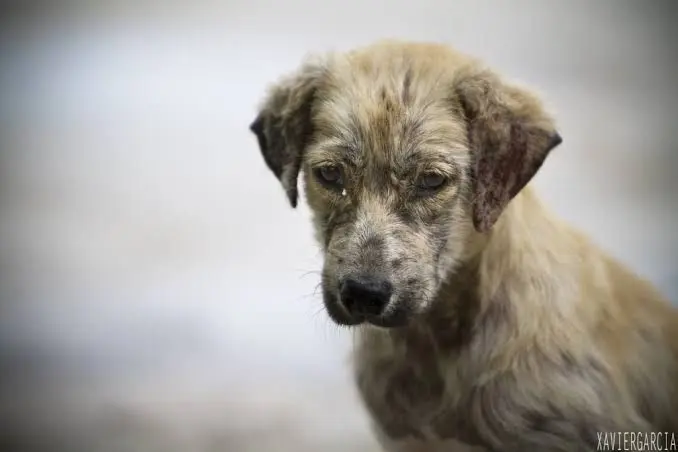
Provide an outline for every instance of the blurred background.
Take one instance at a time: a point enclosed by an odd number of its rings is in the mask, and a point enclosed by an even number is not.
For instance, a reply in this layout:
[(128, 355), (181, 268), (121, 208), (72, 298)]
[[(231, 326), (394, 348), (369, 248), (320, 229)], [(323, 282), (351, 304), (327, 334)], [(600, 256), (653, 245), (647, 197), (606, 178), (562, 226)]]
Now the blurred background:
[(471, 0), (365, 1), (253, 0), (134, 2), (3, 2), (0, 11), (0, 451), (142, 452), (376, 451), (346, 366), (351, 337), (326, 320), (316, 288), (321, 261), (312, 237), (307, 207), (292, 210), (274, 176), (267, 170), (248, 126), (267, 85), (294, 68), (307, 53), (346, 49), (385, 37), (443, 41), (481, 57), (504, 74), (538, 88), (557, 115), (564, 140), (535, 180), (539, 190), (555, 211), (593, 236), (597, 242), (656, 284), (674, 302), (678, 300), (677, 125), (678, 116), (676, 2), (666, 1), (575, 0), (498, 2)]

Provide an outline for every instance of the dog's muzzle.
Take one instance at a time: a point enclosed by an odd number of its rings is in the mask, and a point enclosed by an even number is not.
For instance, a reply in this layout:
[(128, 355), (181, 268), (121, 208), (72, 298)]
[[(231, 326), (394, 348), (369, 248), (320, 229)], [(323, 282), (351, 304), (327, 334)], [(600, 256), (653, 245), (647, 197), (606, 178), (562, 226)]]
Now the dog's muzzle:
[(351, 319), (350, 323), (355, 324), (367, 322), (377, 326), (386, 327), (402, 326), (406, 319), (405, 313), (393, 306), (393, 296), (394, 290), (393, 285), (387, 278), (371, 274), (360, 274), (346, 277), (339, 282), (339, 302), (345, 311)]

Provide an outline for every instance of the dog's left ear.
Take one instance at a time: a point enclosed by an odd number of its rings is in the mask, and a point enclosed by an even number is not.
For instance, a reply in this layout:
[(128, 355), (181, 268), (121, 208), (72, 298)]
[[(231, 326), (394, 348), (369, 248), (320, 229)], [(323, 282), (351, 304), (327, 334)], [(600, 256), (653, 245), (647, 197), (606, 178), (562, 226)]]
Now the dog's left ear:
[(298, 196), (297, 180), (301, 165), (303, 152), (313, 134), (312, 113), (323, 69), (319, 65), (308, 63), (293, 75), (283, 79), (273, 86), (264, 101), (258, 115), (250, 125), (250, 130), (256, 135), (259, 147), (266, 164), (282, 184), (292, 207), (296, 207)]
[(551, 119), (544, 110), (538, 98), (526, 90), (506, 84), (490, 71), (482, 69), (471, 69), (457, 80), (455, 87), (455, 95), (467, 121), (469, 142), (473, 158), (473, 224), (480, 233), (489, 231), (508, 204), (536, 174), (547, 156), (562, 140)]

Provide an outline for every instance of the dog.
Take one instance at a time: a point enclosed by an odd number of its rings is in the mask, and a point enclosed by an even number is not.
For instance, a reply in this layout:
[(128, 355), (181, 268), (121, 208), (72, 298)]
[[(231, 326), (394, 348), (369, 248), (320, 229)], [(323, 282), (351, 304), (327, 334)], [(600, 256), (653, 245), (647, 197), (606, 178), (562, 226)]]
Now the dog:
[(374, 425), (375, 434), (386, 451), (450, 451), (467, 449), (495, 451), (592, 451), (614, 436), (622, 440), (650, 442), (675, 447), (678, 437), (678, 313), (657, 290), (545, 208), (529, 184), (547, 157), (563, 140), (540, 98), (528, 89), (505, 80), (479, 60), (443, 44), (386, 40), (355, 49), (307, 59), (297, 71), (272, 85), (250, 127), (266, 164), (279, 180), (293, 208), (298, 204), (298, 179), (301, 175), (318, 242), (323, 252), (322, 290), (325, 309), (335, 324), (355, 328), (357, 340), (353, 356), (355, 384)]

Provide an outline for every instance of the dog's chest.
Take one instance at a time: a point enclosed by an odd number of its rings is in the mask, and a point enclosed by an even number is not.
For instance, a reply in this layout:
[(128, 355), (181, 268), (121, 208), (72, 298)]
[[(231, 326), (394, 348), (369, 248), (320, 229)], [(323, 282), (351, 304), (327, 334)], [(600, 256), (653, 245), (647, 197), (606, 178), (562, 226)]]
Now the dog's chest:
[[(356, 365), (356, 373), (358, 390), (381, 436), (390, 445), (389, 450), (418, 450), (413, 446), (409, 448), (405, 444), (427, 444), (461, 441), (465, 443), (475, 442), (467, 417), (459, 414), (464, 412), (455, 392), (459, 391), (452, 364), (438, 359), (433, 348), (427, 347), (396, 348), (376, 348), (364, 350)], [(448, 448), (441, 446), (441, 451)]]

